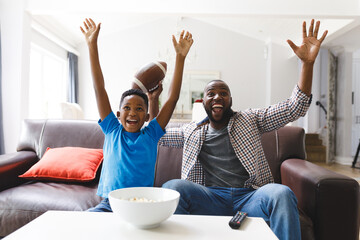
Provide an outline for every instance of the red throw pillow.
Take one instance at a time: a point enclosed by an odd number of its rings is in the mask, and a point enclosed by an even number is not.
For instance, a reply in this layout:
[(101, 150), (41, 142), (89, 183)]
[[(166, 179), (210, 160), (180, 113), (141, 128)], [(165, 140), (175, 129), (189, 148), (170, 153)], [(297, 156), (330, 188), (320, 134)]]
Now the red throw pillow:
[(95, 178), (97, 170), (103, 159), (103, 149), (94, 149), (75, 147), (65, 147), (61, 148), (48, 148), (42, 158), (26, 172), (18, 177), (34, 180), (46, 180), (68, 182), (87, 182), (92, 180)]

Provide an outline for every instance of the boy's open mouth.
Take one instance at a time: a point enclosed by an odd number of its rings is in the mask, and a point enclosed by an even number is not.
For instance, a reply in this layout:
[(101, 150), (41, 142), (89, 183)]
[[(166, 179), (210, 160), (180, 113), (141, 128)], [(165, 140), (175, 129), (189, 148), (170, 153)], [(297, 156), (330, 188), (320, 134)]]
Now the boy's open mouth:
[(137, 124), (137, 122), (139, 121), (130, 119), (125, 121), (127, 122), (127, 123), (131, 125), (133, 125)]

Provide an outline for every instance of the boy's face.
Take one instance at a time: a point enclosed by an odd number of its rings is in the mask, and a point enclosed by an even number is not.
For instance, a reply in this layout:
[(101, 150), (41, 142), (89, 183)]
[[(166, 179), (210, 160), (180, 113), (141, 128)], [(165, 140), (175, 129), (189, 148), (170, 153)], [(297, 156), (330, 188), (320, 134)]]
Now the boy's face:
[(120, 111), (117, 112), (117, 116), (123, 126), (127, 132), (138, 132), (141, 128), (146, 120), (147, 122), (149, 118), (149, 116), (147, 113), (147, 108), (145, 102), (143, 98), (137, 95), (129, 95), (124, 98), (121, 106)]

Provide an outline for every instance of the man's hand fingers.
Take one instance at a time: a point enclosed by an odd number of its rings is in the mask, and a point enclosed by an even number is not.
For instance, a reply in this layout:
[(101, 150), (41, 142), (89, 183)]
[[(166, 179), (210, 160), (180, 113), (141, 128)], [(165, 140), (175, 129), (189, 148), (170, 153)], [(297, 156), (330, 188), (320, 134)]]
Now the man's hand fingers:
[(287, 42), (293, 50), (295, 52), (298, 48), (291, 40), (287, 40)]
[(326, 30), (323, 34), (321, 38), (319, 39), (320, 43), (322, 43), (326, 36), (328, 32), (328, 30)]
[(311, 22), (309, 29), (309, 33), (308, 36), (311, 37), (313, 36), (313, 31), (314, 23), (314, 19), (312, 19)]
[(304, 20), (303, 25), (303, 38), (306, 38), (307, 36), (306, 27), (306, 23)]
[(317, 21), (316, 24), (314, 32), (314, 37), (317, 38), (320, 24), (320, 21)]
[(80, 25), (80, 30), (81, 30), (84, 35), (85, 33), (85, 32), (81, 26)]

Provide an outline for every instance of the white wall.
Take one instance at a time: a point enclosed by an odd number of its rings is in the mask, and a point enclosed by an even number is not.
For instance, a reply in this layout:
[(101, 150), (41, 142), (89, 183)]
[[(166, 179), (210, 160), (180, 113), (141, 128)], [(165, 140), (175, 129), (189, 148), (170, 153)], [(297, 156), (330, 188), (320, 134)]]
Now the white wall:
[[(267, 86), (266, 90), (267, 92), (267, 104), (275, 104), (288, 98), (296, 84), (298, 83), (302, 66), (301, 62), (291, 49), (290, 46), (283, 46), (269, 41), (267, 45), (268, 56), (267, 63), (270, 67), (268, 65)], [(312, 93), (312, 103), (305, 117), (301, 118), (290, 125), (303, 127), (307, 133), (315, 133), (320, 129), (319, 116), (319, 107), (315, 105), (316, 100), (320, 99), (320, 56), (319, 56), (315, 62), (313, 74)]]
[[(265, 59), (264, 50), (266, 43), (249, 37), (192, 19), (184, 18), (181, 23), (181, 27), (193, 33), (195, 42), (189, 55), (196, 50), (196, 60), (186, 64), (185, 71), (220, 71), (222, 79), (228, 83), (231, 89), (233, 98), (233, 109), (242, 110), (250, 107), (255, 108), (267, 106), (288, 97), (298, 79), (296, 58), (290, 58), (291, 48), (272, 44), (272, 55)], [(28, 109), (27, 103), (28, 97), (29, 59), (29, 53), (31, 38), (30, 18), (24, 11), (25, 5), (14, 4), (10, 1), (1, 0), (1, 7), (3, 74), (3, 105), (5, 144), (6, 152), (15, 152), (22, 120), (27, 117)], [(120, 32), (113, 35), (100, 35), (99, 42), (100, 58), (108, 92), (113, 110), (117, 111), (120, 98), (122, 92), (129, 88), (134, 74), (139, 67), (153, 60), (159, 60), (159, 51), (163, 52), (167, 49), (173, 50), (171, 39), (171, 34), (176, 33), (177, 18), (168, 17), (163, 19)], [(79, 102), (84, 111), (85, 119), (99, 119), (92, 85), (87, 48), (84, 42), (78, 46), (79, 56)], [(168, 63), (168, 72), (172, 71), (174, 64), (170, 59)], [(267, 91), (266, 84), (271, 82), (271, 90)]]
[(30, 18), (24, 11), (26, 4), (24, 1), (12, 1), (0, 0), (1, 35), (2, 51), (2, 100), (5, 147), (5, 152), (15, 152), (20, 131), (21, 122), (24, 117), (27, 116), (28, 110), (27, 104), (28, 96), (29, 63), (30, 41)]
[(31, 42), (34, 43), (52, 54), (57, 56), (61, 58), (62, 59), (67, 59), (67, 55), (68, 51), (66, 51), (66, 50), (55, 43), (51, 41), (40, 33), (34, 29), (32, 29), (31, 32)]
[[(196, 61), (186, 64), (185, 71), (197, 70), (202, 71), (220, 71), (222, 79), (228, 83), (232, 92), (234, 110), (243, 110), (250, 107), (254, 108), (267, 106), (269, 103), (267, 99), (270, 95), (270, 104), (286, 99), (290, 94), (298, 79), (298, 73), (296, 57), (291, 58), (291, 48), (273, 44), (274, 55), (264, 58), (264, 42), (230, 31), (192, 19), (185, 18), (180, 25), (185, 29), (191, 31), (195, 42), (189, 54), (196, 51)], [(137, 69), (148, 62), (158, 59), (159, 51), (164, 52), (167, 48), (174, 52), (170, 37), (179, 29), (175, 29), (177, 19), (169, 17), (158, 21), (120, 32), (114, 35), (103, 36), (100, 31), (99, 44), (100, 58), (106, 85), (113, 111), (117, 111), (120, 97), (122, 92), (129, 88), (134, 74)], [(85, 118), (98, 119), (98, 114), (92, 85), (87, 48), (83, 42), (78, 49), (81, 54), (79, 61), (80, 95), (80, 104), (84, 109)], [(269, 61), (273, 62), (271, 77), (267, 77), (267, 68)], [(168, 72), (172, 71), (174, 65), (173, 61), (168, 61)], [(271, 91), (266, 90), (267, 81), (271, 81)]]
[[(190, 18), (184, 18), (180, 24), (181, 28), (191, 31), (195, 40), (190, 55), (196, 50), (196, 60), (186, 64), (185, 71), (220, 71), (222, 79), (228, 83), (232, 92), (234, 110), (263, 107), (288, 98), (299, 77), (297, 57), (293, 56), (291, 48), (268, 42), (264, 42)], [(3, 107), (5, 143), (6, 152), (15, 152), (22, 120), (27, 117), (28, 84), (29, 72), (29, 54), (31, 35), (30, 18), (24, 11), (26, 7), (26, 1), (17, 2), (0, 0), (3, 68)], [(173, 50), (171, 35), (178, 31), (175, 26), (179, 25), (176, 18), (166, 17), (165, 18), (111, 35), (100, 35), (99, 42), (100, 58), (108, 92), (113, 110), (117, 111), (120, 98), (122, 92), (129, 88), (134, 74), (139, 67), (153, 60), (159, 60), (159, 51), (163, 53), (167, 49)], [(84, 111), (85, 119), (99, 119), (92, 85), (87, 48), (84, 41), (77, 49), (80, 53), (79, 58), (79, 101)], [(170, 59), (168, 65), (168, 72), (172, 71), (174, 64)], [(264, 49), (268, 49), (267, 56), (264, 55)]]
[(271, 82), (268, 85), (267, 91), (268, 101), (266, 105), (275, 104), (286, 99), (290, 96), (293, 89), (297, 83), (299, 79), (298, 68), (298, 57), (292, 54), (292, 50), (289, 46), (287, 47), (282, 46), (275, 43), (271, 43), (271, 53), (268, 58), (271, 63), (271, 68), (270, 79), (267, 79)]
[(31, 28), (31, 18), (26, 12), (27, 4), (27, 0), (16, 1), (0, 0), (0, 11), (2, 60), (2, 93), (3, 125), (5, 144), (5, 153), (15, 152), (16, 150), (21, 128), (22, 119), (28, 118), (29, 86), (30, 50), (31, 41), (33, 41), (55, 54), (62, 57), (66, 55), (66, 51), (47, 39), (40, 35)]
[(352, 116), (352, 151), (351, 149), (352, 156), (355, 156), (359, 144), (360, 136), (360, 49), (353, 53), (353, 82), (352, 89), (354, 96), (353, 95)]
[(321, 55), (319, 51), (319, 54), (315, 62), (314, 67), (313, 73), (312, 90), (312, 102), (305, 117), (303, 118), (305, 118), (307, 122), (305, 130), (308, 133), (319, 133), (321, 128), (320, 121), (320, 112), (322, 111), (319, 106), (316, 105), (316, 101), (320, 100), (321, 96)]

